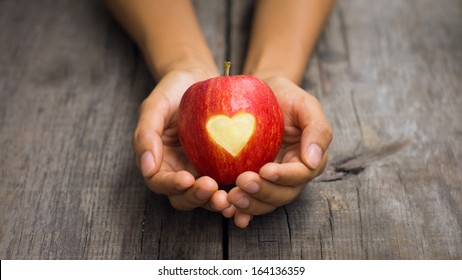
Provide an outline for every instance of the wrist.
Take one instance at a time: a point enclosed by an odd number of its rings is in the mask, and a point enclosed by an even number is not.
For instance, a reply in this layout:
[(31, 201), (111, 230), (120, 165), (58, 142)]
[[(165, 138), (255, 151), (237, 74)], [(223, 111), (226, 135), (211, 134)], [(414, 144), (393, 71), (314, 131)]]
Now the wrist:
[(158, 81), (163, 81), (167, 80), (172, 81), (177, 81), (174, 83), (179, 83), (184, 85), (186, 84), (191, 85), (197, 82), (203, 81), (218, 76), (218, 74), (208, 69), (200, 68), (176, 68), (169, 71)]
[(155, 65), (152, 71), (155, 78), (159, 80), (168, 75), (175, 74), (187, 75), (194, 79), (199, 81), (204, 80), (218, 76), (219, 72), (213, 62), (206, 63), (197, 61), (193, 59), (183, 59), (179, 58), (164, 64)]
[(272, 80), (283, 79), (288, 80), (296, 84), (300, 83), (302, 78), (299, 74), (289, 70), (285, 69), (282, 67), (265, 67), (261, 68), (256, 66), (256, 67), (244, 67), (243, 73), (245, 74), (254, 76), (264, 81), (268, 80)]
[(287, 75), (284, 73), (276, 71), (267, 71), (263, 72), (246, 72), (245, 74), (254, 76), (260, 79), (270, 86), (270, 87), (283, 83), (289, 83), (297, 85), (297, 83)]
[(219, 72), (214, 62), (213, 56), (205, 47), (201, 48), (197, 48), (191, 45), (178, 46), (162, 46), (161, 48), (153, 43), (153, 44), (146, 43), (142, 49), (148, 65), (155, 79), (160, 80), (168, 74), (180, 72), (185, 74), (187, 73), (199, 78), (202, 77), (205, 79), (218, 76)]

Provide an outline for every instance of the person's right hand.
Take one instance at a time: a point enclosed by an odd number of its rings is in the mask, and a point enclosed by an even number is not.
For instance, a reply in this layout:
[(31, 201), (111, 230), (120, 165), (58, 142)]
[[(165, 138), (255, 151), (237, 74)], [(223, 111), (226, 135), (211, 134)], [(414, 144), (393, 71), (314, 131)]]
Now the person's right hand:
[(167, 73), (160, 81), (151, 93), (142, 103), (139, 110), (139, 117), (133, 137), (133, 148), (135, 152), (137, 164), (149, 188), (156, 193), (166, 195), (173, 207), (179, 210), (190, 210), (200, 206), (209, 210), (221, 212), (231, 206), (227, 199), (227, 192), (219, 190), (216, 181), (209, 177), (200, 177), (196, 179), (197, 173), (192, 165), (186, 157), (180, 144), (177, 133), (177, 116), (179, 104), (184, 93), (189, 86), (197, 82), (213, 76), (181, 71)]

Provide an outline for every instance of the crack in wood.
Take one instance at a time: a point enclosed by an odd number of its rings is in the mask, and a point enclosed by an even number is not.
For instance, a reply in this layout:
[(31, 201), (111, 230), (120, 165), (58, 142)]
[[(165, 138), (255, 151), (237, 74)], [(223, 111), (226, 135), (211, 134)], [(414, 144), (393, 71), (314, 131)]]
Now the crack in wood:
[(145, 202), (144, 208), (142, 221), (141, 225), (141, 229), (140, 248), (140, 255), (143, 256), (144, 246), (144, 236), (146, 224), (146, 218), (147, 214), (148, 204), (150, 193), (148, 193)]
[[(349, 93), (353, 110), (354, 115), (357, 125), (358, 126), (360, 135), (360, 139), (364, 139), (364, 136), (363, 127), (361, 123), (361, 119), (360, 119), (356, 104), (353, 91), (350, 91)], [(355, 149), (355, 152), (359, 150), (361, 146), (362, 142), (363, 141), (359, 141)]]
[[(368, 259), (368, 252), (367, 248), (364, 244), (363, 231), (363, 224), (362, 215), (361, 202), (359, 188), (357, 184), (355, 187), (357, 198), (357, 202), (359, 221), (360, 239), (360, 245), (361, 249), (364, 253), (365, 254), (365, 258)], [(358, 179), (359, 183), (360, 186), (361, 184), (361, 183)]]
[(162, 242), (163, 226), (163, 216), (160, 220), (160, 227), (159, 232), (160, 232), (158, 241), (157, 258), (159, 261), (161, 258), (161, 246)]
[(359, 174), (365, 170), (370, 165), (383, 159), (384, 158), (396, 153), (412, 142), (410, 139), (402, 139), (372, 150), (365, 150), (356, 155), (351, 155), (336, 161), (327, 166), (326, 170), (323, 175), (319, 176), (314, 182), (333, 182), (343, 180)]
[(343, 176), (344, 179), (346, 175), (357, 175), (364, 171), (365, 167), (359, 166), (358, 167), (350, 168), (335, 167), (335, 171), (339, 173), (344, 173), (345, 176)]
[(85, 233), (84, 242), (85, 246), (83, 251), (82, 252), (81, 258), (83, 259), (87, 256), (89, 255), (89, 249), (91, 248), (90, 243), (91, 245), (91, 237), (93, 228), (94, 214), (94, 204), (93, 204), (90, 210), (90, 221), (86, 222), (88, 223), (88, 226)]
[(225, 6), (226, 4), (226, 16), (225, 37), (225, 60), (230, 61), (231, 61), (231, 57), (232, 51), (231, 46), (233, 45), (231, 44), (232, 40), (232, 2), (231, 0), (227, 0)]
[(289, 217), (288, 210), (287, 212), (286, 206), (281, 207), (283, 208), (285, 215), (287, 227), (288, 228), (289, 238), (290, 247), (292, 248), (292, 234), (290, 222)]
[(327, 203), (328, 209), (329, 229), (330, 227), (330, 236), (332, 244), (335, 244), (334, 239), (334, 219), (332, 210), (332, 206), (330, 201), (324, 194), (323, 196)]
[(409, 144), (412, 141), (409, 139), (403, 139), (391, 143), (387, 145), (371, 150), (366, 150), (359, 154), (350, 158), (341, 160), (334, 164), (335, 169), (343, 172), (347, 172), (355, 174), (360, 174), (354, 172), (360, 172), (366, 168), (369, 165), (380, 160), (397, 152)]
[(321, 254), (320, 258), (323, 259), (324, 259), (323, 247), (322, 236), (321, 231), (319, 228), (318, 230), (319, 243), (320, 249), (320, 256)]
[(228, 218), (223, 217), (222, 220), (222, 259), (225, 260), (229, 260), (229, 225)]
[(339, 8), (337, 9), (338, 13), (339, 23), (340, 21), (341, 36), (342, 42), (343, 42), (346, 55), (346, 57), (348, 68), (352, 67), (351, 66), (350, 59), (350, 51), (349, 46), (347, 29), (344, 15), (342, 5), (338, 5)]

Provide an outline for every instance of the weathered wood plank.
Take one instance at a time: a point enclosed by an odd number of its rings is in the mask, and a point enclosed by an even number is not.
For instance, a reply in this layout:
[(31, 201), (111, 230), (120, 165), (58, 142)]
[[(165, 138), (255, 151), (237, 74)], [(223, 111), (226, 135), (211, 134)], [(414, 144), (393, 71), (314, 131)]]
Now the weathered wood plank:
[(461, 173), (460, 130), (462, 120), (460, 108), (462, 85), (459, 74), (462, 69), (462, 19), (459, 1), (339, 1), (319, 42), (306, 74), (303, 87), (320, 99), (334, 131), (334, 140), (330, 149), (331, 161), (325, 174), (311, 183), (295, 202), (266, 216), (255, 218), (248, 230), (230, 229), (230, 258), (237, 259), (257, 258), (348, 259), (458, 259), (462, 258), (461, 188), (462, 178)]
[[(53, 259), (222, 258), (222, 220), (219, 214), (206, 214), (200, 210), (183, 215), (173, 211), (165, 199), (149, 192), (134, 165), (134, 157), (131, 148), (131, 136), (137, 117), (137, 107), (155, 84), (152, 80), (136, 47), (112, 19), (99, 1), (1, 1), (0, 6), (1, 29), (0, 59), (1, 63), (0, 96), (0, 196), (2, 200), (0, 208), (0, 259)], [(208, 18), (209, 10), (204, 8), (204, 1), (197, 1), (201, 23), (206, 26), (206, 37), (219, 50), (224, 40), (214, 33), (224, 25), (210, 24), (215, 18)], [(171, 235), (181, 230), (187, 231), (187, 236)], [(198, 225), (185, 227), (194, 223), (207, 226), (208, 232)], [(224, 57), (217, 49), (215, 56)]]
[[(450, 152), (442, 153), (455, 144), (451, 138), (456, 136), (456, 127), (461, 127), (461, 113), (452, 106), (460, 105), (462, 87), (458, 73), (462, 68), (461, 14), (460, 3), (456, 1), (417, 1), (411, 2), (403, 1), (377, 2), (365, 9), (365, 2), (354, 1), (350, 3), (342, 2), (339, 6), (343, 11), (352, 77), (351, 82), (351, 94), (354, 101), (362, 138), (355, 156), (375, 153), (394, 143), (407, 139), (409, 144), (389, 157), (375, 158), (364, 165), (367, 171), (359, 176), (358, 196), (360, 200), (362, 239), (368, 242), (366, 248), (370, 258), (460, 258), (462, 253), (460, 214), (461, 205), (450, 200), (461, 201), (461, 176), (452, 171), (453, 184), (449, 186), (435, 162), (448, 162), (443, 166), (449, 170), (460, 170), (461, 165), (460, 158), (455, 158)], [(428, 94), (433, 91), (441, 93), (440, 97), (428, 103)], [(454, 59), (459, 63), (445, 63)], [(440, 121), (449, 124), (441, 127)]]
[[(1, 7), (3, 24), (1, 29), (2, 45), (0, 53), (6, 75), (1, 78), (2, 112), (0, 142), (2, 146), (2, 189), (2, 228), (0, 244), (2, 258), (50, 259), (113, 258), (134, 257), (139, 254), (142, 216), (144, 209), (145, 192), (131, 164), (130, 137), (136, 114), (136, 104), (141, 100), (143, 91), (147, 89), (146, 80), (127, 82), (137, 77), (135, 72), (140, 60), (132, 44), (115, 26), (99, 2), (89, 1), (32, 2), (28, 1), (1, 1)], [(131, 91), (131, 95), (123, 95), (126, 91)]]

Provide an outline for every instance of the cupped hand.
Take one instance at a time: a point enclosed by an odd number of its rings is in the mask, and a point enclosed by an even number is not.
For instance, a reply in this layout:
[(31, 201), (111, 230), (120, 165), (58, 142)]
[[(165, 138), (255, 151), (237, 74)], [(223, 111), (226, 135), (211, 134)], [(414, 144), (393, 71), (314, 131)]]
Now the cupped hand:
[(284, 115), (284, 135), (282, 147), (275, 161), (265, 165), (257, 172), (244, 172), (236, 179), (236, 187), (229, 192), (228, 198), (232, 206), (224, 210), (222, 214), (228, 217), (234, 217), (234, 223), (239, 227), (243, 228), (247, 226), (253, 216), (268, 213), (279, 207), (287, 204), (296, 198), (308, 182), (322, 173), (327, 163), (327, 149), (332, 139), (332, 132), (328, 122), (317, 99), (286, 78), (280, 77), (275, 77), (264, 80), (275, 93)]
[(182, 71), (169, 73), (162, 78), (152, 92), (142, 103), (139, 110), (139, 117), (133, 137), (133, 148), (135, 152), (137, 164), (149, 188), (156, 193), (166, 195), (173, 207), (179, 210), (190, 210), (200, 206), (213, 211), (223, 211), (231, 206), (227, 199), (227, 192), (218, 189), (217, 183), (211, 177), (200, 177), (196, 179), (197, 174), (193, 167), (186, 157), (179, 143), (177, 132), (177, 111), (182, 96), (188, 87), (194, 83), (212, 77), (202, 74)]

